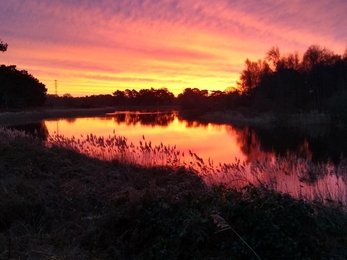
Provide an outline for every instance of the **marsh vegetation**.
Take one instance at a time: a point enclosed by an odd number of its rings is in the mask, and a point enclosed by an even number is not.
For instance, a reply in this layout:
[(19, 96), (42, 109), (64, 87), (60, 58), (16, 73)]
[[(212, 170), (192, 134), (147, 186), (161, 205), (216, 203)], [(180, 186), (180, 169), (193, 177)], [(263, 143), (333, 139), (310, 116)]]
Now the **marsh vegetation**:
[[(347, 255), (347, 246), (345, 237), (347, 222), (345, 207), (342, 203), (317, 196), (311, 200), (292, 197), (288, 194), (279, 192), (271, 186), (249, 182), (236, 188), (219, 185), (207, 186), (203, 176), (197, 170), (207, 170), (196, 154), (189, 155), (192, 159), (194, 167), (189, 162), (186, 166), (178, 165), (178, 152), (165, 146), (154, 147), (144, 140), (135, 150), (137, 155), (147, 160), (149, 152), (160, 161), (141, 166), (132, 160), (134, 146), (127, 147), (123, 137), (113, 137), (108, 140), (89, 135), (84, 141), (91, 147), (107, 147), (114, 151), (113, 159), (102, 160), (80, 153), (81, 141), (56, 136), (48, 138), (48, 143), (16, 131), (2, 129), (0, 133), (1, 152), (0, 231), (1, 257), (7, 259), (89, 259), (223, 259), (227, 258), (240, 259), (344, 259)], [(244, 165), (236, 163), (229, 171), (242, 173)], [(164, 160), (165, 164), (161, 166), (160, 160)]]

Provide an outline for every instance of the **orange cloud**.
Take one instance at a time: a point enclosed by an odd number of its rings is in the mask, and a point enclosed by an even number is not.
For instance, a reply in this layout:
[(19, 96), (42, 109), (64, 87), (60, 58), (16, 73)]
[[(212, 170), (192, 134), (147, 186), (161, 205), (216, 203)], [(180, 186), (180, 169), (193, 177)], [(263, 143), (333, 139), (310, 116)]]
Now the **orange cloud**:
[(187, 87), (194, 87), (210, 89), (223, 89), (235, 85), (243, 66), (245, 58), (262, 59), (269, 48), (274, 45), (279, 46), (282, 52), (305, 51), (310, 44), (319, 44), (327, 47), (338, 53), (343, 53), (347, 40), (347, 33), (345, 29), (347, 8), (343, 1), (289, 1), (259, 0), (241, 1), (221, 0), (212, 2), (208, 0), (149, 0), (137, 1), (133, 0), (61, 1), (18, 0), (3, 2), (0, 14), (3, 30), (0, 38), (9, 43), (9, 50), (1, 55), (2, 61), (8, 64), (15, 64), (21, 69), (26, 69), (46, 85), (49, 93), (54, 93), (54, 80), (58, 80), (58, 94), (71, 93), (72, 95), (109, 94), (117, 89), (134, 88), (166, 87), (177, 94)]

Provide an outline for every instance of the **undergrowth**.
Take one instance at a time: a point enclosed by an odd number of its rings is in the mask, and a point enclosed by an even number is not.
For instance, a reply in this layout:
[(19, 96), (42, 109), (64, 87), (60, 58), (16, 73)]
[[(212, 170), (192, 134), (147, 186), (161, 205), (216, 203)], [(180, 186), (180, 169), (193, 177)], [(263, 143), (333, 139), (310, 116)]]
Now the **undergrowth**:
[(102, 161), (59, 146), (48, 147), (40, 141), (17, 134), (10, 136), (6, 133), (0, 132), (0, 259), (347, 259), (347, 217), (344, 206), (333, 201), (328, 205), (313, 201), (309, 202), (293, 198), (287, 194), (277, 192), (268, 187), (249, 184), (242, 189), (228, 188), (221, 185), (208, 188), (199, 176), (183, 167), (150, 166), (142, 167), (116, 160)]

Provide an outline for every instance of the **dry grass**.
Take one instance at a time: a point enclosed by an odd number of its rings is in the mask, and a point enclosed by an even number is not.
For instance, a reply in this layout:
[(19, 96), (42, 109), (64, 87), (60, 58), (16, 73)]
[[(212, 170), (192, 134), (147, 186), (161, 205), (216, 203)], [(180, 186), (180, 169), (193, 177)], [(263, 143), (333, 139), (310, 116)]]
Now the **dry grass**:
[(127, 138), (115, 135), (111, 135), (107, 138), (90, 134), (85, 137), (75, 138), (67, 138), (61, 135), (53, 135), (48, 138), (47, 146), (55, 145), (69, 149), (89, 156), (95, 158), (108, 161), (117, 161), (124, 164), (129, 164), (147, 167), (152, 167), (163, 166), (175, 169), (183, 168), (195, 173), (204, 179), (205, 183), (212, 185), (218, 183), (228, 183), (233, 186), (238, 187), (242, 187), (255, 180), (247, 174), (245, 162), (236, 159), (234, 163), (214, 164), (213, 160), (209, 157), (206, 161), (195, 153), (189, 150), (188, 154), (181, 152), (174, 146), (165, 145), (162, 143), (159, 145), (152, 145), (151, 141), (146, 141), (144, 135), (138, 145), (132, 143), (128, 143)]
[(145, 137), (140, 141), (139, 145), (130, 144), (125, 137), (113, 135), (107, 138), (95, 136), (91, 134), (87, 136), (79, 138), (66, 138), (60, 135), (50, 136), (47, 143), (48, 146), (55, 145), (85, 154), (91, 157), (109, 161), (117, 161), (123, 164), (128, 164), (149, 167), (165, 166), (174, 169), (183, 168), (195, 173), (203, 179), (205, 183), (209, 186), (221, 184), (231, 187), (241, 188), (251, 183), (257, 186), (262, 185), (278, 191), (288, 193), (297, 198), (302, 198), (307, 200), (336, 201), (347, 205), (347, 178), (346, 161), (343, 159), (339, 166), (331, 163), (313, 163), (308, 159), (303, 159), (295, 155), (289, 155), (284, 158), (278, 157), (266, 158), (248, 163), (242, 162), (237, 159), (232, 163), (214, 164), (212, 159), (205, 160), (192, 151), (187, 154), (180, 152), (175, 146), (171, 147), (162, 144), (153, 146), (150, 141), (146, 141)]

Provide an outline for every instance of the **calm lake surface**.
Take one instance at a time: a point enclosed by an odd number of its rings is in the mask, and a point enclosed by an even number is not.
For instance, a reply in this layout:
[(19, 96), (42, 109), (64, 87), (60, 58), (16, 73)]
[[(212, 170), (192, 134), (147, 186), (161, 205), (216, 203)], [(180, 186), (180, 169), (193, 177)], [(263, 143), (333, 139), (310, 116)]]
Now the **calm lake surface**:
[(107, 138), (111, 136), (123, 136), (127, 139), (127, 143), (136, 146), (150, 142), (152, 147), (163, 145), (171, 148), (175, 147), (175, 151), (179, 151), (180, 163), (187, 165), (195, 158), (195, 164), (201, 160), (209, 166), (213, 160), (213, 167), (220, 169), (203, 175), (207, 183), (215, 183), (224, 182), (230, 185), (238, 186), (245, 185), (249, 181), (267, 183), (271, 183), (272, 187), (297, 197), (304, 196), (311, 198), (317, 196), (346, 202), (347, 163), (344, 157), (347, 153), (347, 136), (346, 132), (331, 128), (323, 128), (317, 127), (305, 129), (294, 128), (260, 129), (249, 127), (237, 127), (225, 124), (204, 123), (180, 119), (176, 112), (145, 113), (124, 111), (113, 113), (103, 117), (48, 120), (43, 121), (39, 124), (32, 124), (24, 126), (12, 126), (15, 128), (32, 132), (36, 130), (42, 138), (47, 138), (47, 135), (62, 135), (68, 138), (85, 139), (90, 134)]

